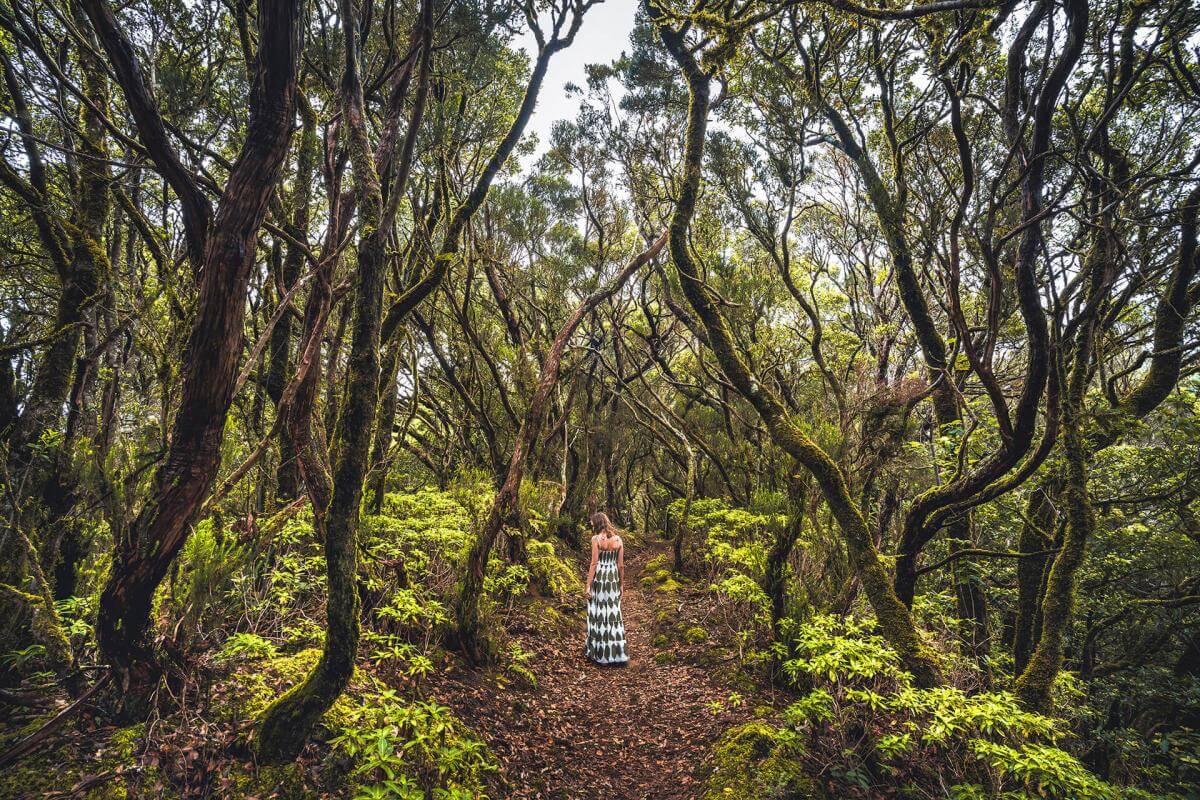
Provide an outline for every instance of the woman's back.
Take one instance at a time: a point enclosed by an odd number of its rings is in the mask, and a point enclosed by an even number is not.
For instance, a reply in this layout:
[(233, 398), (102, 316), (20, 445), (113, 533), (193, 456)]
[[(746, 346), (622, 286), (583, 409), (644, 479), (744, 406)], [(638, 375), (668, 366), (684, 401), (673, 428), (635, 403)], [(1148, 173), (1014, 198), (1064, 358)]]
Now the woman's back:
[(596, 663), (604, 665), (618, 665), (627, 663), (625, 635), (620, 602), (624, 574), (623, 555), (623, 542), (604, 513), (592, 515), (591, 522), (595, 533), (592, 537), (592, 557), (588, 578), (588, 625), (585, 655)]

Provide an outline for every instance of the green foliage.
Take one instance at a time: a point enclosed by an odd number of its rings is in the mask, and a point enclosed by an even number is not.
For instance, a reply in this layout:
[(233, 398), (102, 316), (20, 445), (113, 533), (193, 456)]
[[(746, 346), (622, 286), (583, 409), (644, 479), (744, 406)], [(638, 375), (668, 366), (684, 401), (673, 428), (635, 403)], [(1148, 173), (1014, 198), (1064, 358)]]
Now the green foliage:
[(431, 797), (440, 800), (473, 800), (484, 797), (482, 780), (496, 766), (485, 745), (477, 739), (444, 707), (427, 701), (403, 702), (392, 690), (384, 690), (350, 711), (331, 744), (352, 759), (353, 797), (357, 800), (392, 798), (399, 800), (423, 800)]
[(505, 564), (493, 564), (489, 569), (484, 581), (483, 589), (485, 594), (506, 603), (523, 593), (530, 584), (531, 576), (529, 568), (520, 564), (505, 563)]
[(82, 644), (90, 641), (93, 636), (93, 626), (92, 621), (95, 617), (98, 598), (93, 596), (87, 597), (70, 597), (55, 603), (58, 615), (63, 625), (64, 630), (75, 643)]
[(529, 687), (535, 689), (538, 685), (538, 681), (529, 664), (535, 654), (525, 651), (517, 642), (510, 642), (505, 653), (504, 666), (505, 670), (515, 675)]
[(174, 614), (182, 617), (184, 629), (199, 629), (206, 619), (229, 611), (228, 596), (236, 575), (249, 564), (251, 549), (239, 543), (236, 537), (221, 529), (219, 521), (210, 518), (201, 521), (187, 540), (180, 555), (178, 577), (173, 584), (169, 599)]
[(420, 584), (447, 598), (456, 580), (458, 567), (465, 559), (472, 540), (472, 525), (488, 494), (486, 486), (466, 483), (447, 491), (426, 487), (410, 493), (389, 493), (384, 496), (381, 515), (364, 517), (361, 536), (372, 586), (396, 582), (396, 572), (385, 572), (377, 565), (398, 564), (409, 582)]
[(403, 631), (415, 631), (426, 637), (437, 627), (447, 622), (449, 618), (445, 607), (441, 602), (431, 599), (423, 599), (416, 590), (400, 588), (394, 591), (390, 596), (387, 603), (374, 609), (374, 615), (385, 627)]
[(898, 658), (867, 621), (846, 620), (820, 615), (792, 628), (787, 644), (791, 657), (784, 662), (785, 673), (806, 692), (783, 712), (784, 729), (803, 743), (805, 771), (836, 783), (842, 797), (872, 797), (887, 787), (908, 786), (931, 792), (938, 786), (954, 786), (954, 797), (1034, 797), (1067, 800), (1103, 800), (1125, 796), (1122, 789), (1097, 779), (1081, 762), (1062, 747), (1070, 740), (1064, 722), (1023, 710), (1009, 692), (966, 693), (950, 685), (920, 690), (900, 667)]
[(40, 644), (31, 644), (23, 648), (11, 650), (0, 656), (0, 664), (15, 671), (20, 670), (27, 665), (35, 662), (46, 654), (46, 648)]
[(531, 540), (527, 541), (527, 558), (533, 584), (542, 595), (561, 598), (576, 595), (583, 591), (582, 579), (577, 569), (558, 552), (554, 543), (548, 541)]
[(277, 648), (272, 642), (256, 634), (250, 633), (235, 633), (226, 640), (219, 649), (215, 657), (216, 661), (247, 660), (265, 659), (274, 658), (277, 654)]
[[(701, 557), (709, 572), (712, 587), (723, 601), (749, 626), (762, 626), (769, 618), (769, 601), (762, 587), (768, 547), (776, 530), (787, 523), (787, 515), (781, 512), (782, 504), (777, 496), (765, 492), (760, 498), (764, 510), (760, 512), (734, 507), (718, 498), (699, 498), (692, 502), (687, 527), (702, 544)], [(669, 505), (668, 513), (676, 526), (681, 520), (684, 500), (676, 500)]]

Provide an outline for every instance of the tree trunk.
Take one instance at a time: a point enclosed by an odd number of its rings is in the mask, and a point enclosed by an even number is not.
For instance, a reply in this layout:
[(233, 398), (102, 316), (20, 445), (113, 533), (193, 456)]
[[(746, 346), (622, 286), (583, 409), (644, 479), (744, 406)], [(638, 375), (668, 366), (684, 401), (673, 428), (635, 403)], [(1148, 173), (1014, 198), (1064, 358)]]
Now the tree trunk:
[(696, 479), (696, 459), (694, 449), (685, 439), (683, 443), (686, 450), (686, 477), (684, 502), (681, 518), (677, 526), (673, 541), (673, 547), (674, 571), (679, 574), (684, 574), (684, 558), (683, 553), (685, 540), (689, 532), (690, 513), (695, 493)]
[(670, 225), (670, 250), (685, 296), (705, 328), (709, 346), (730, 383), (755, 408), (775, 443), (813, 474), (830, 509), (843, 532), (857, 574), (878, 619), (881, 632), (898, 653), (904, 667), (912, 673), (919, 686), (932, 686), (942, 681), (936, 659), (925, 647), (909, 609), (897, 598), (860, 509), (854, 505), (844, 475), (827, 453), (788, 420), (787, 410), (771, 390), (751, 373), (739, 354), (727, 324), (698, 272), (690, 252), (689, 230), (699, 194), (712, 76), (704, 71), (687, 50), (681, 33), (669, 30), (658, 11), (646, 3), (647, 13), (656, 21), (661, 38), (686, 78), (690, 96), (683, 158), (681, 183)]
[[(395, 217), (395, 206), (385, 209), (383, 191), (367, 135), (362, 84), (358, 72), (359, 49), (356, 39), (357, 22), (352, 0), (343, 0), (340, 6), (346, 51), (342, 98), (356, 191), (359, 238), (357, 249), (358, 276), (344, 401), (334, 436), (333, 492), (325, 515), (324, 547), (328, 589), (326, 606), (327, 628), (321, 658), (305, 680), (274, 702), (263, 713), (257, 742), (259, 758), (268, 763), (282, 763), (296, 759), (315, 725), (343, 691), (353, 676), (360, 632), (360, 601), (357, 582), (358, 528), (373, 431), (379, 400), (381, 327), (383, 315), (383, 296), (387, 275), (387, 248)], [(418, 90), (406, 135), (402, 163), (392, 191), (402, 193), (409, 173), (415, 140), (421, 125), (433, 47), (433, 0), (423, 0), (418, 24), (421, 62)]]
[[(230, 403), (241, 349), (246, 292), (256, 249), (256, 236), (285, 159), (294, 115), (294, 97), (299, 59), (301, 10), (299, 0), (259, 0), (260, 44), (250, 102), (251, 114), (243, 147), (230, 175), (210, 232), (203, 212), (185, 217), (190, 231), (204, 230), (197, 305), (187, 348), (178, 407), (165, 460), (157, 470), (149, 499), (115, 550), (112, 568), (101, 598), (96, 634), (102, 657), (113, 668), (126, 692), (126, 713), (140, 713), (158, 679), (159, 667), (148, 637), (154, 593), (186, 539), (191, 522), (209, 492), (219, 464), (224, 424)], [(85, 9), (118, 76), (137, 124), (139, 136), (165, 175), (180, 179), (178, 157), (171, 151), (155, 103), (143, 81), (132, 46), (103, 0), (85, 0)], [(184, 193), (202, 196), (188, 177), (181, 185)]]
[(486, 663), (491, 657), (490, 649), (481, 629), (480, 603), (487, 564), (493, 545), (504, 526), (518, 510), (518, 496), (527, 458), (539, 438), (552, 391), (557, 384), (561, 362), (566, 346), (585, 316), (610, 297), (642, 266), (656, 256), (666, 243), (666, 231), (649, 248), (633, 258), (611, 283), (584, 299), (560, 329), (548, 350), (542, 365), (534, 393), (524, 416), (503, 482), (494, 498), (487, 517), (468, 554), (463, 579), (454, 609), (455, 627), (452, 633), (452, 644), (474, 664)]
[[(1012, 650), (1014, 661), (1014, 673), (1019, 675), (1027, 665), (1040, 631), (1041, 602), (1043, 582), (1049, 558), (1048, 553), (1019, 559), (1016, 567), (1018, 596), (1012, 643)], [(1027, 520), (1022, 526), (1017, 549), (1023, 553), (1045, 553), (1053, 544), (1053, 537), (1046, 534), (1055, 526), (1055, 511), (1046, 487), (1040, 487), (1030, 494), (1026, 507)]]
[(389, 464), (388, 461), (391, 448), (398, 406), (398, 375), (399, 347), (393, 346), (387, 353), (381, 368), (382, 384), (382, 393), (379, 420), (372, 449), (371, 468), (372, 473), (371, 490), (371, 508), (374, 514), (380, 514), (386, 489)]
[[(790, 487), (792, 510), (786, 525), (776, 533), (767, 557), (764, 573), (764, 590), (770, 602), (770, 628), (772, 645), (783, 645), (782, 626), (786, 603), (786, 582), (788, 561), (803, 530), (806, 510), (804, 486), (793, 478)], [(780, 676), (783, 656), (776, 652), (772, 658), (771, 672), (776, 679)]]

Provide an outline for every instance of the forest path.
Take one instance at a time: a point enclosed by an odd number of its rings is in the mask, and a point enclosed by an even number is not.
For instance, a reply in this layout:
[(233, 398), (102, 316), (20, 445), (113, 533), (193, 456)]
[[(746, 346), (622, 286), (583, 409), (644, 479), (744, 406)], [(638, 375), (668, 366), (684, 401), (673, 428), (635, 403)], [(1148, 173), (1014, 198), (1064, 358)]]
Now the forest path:
[(526, 664), (537, 678), (537, 689), (513, 685), (501, 690), (460, 673), (445, 686), (451, 692), (437, 698), (455, 709), (487, 742), (500, 763), (498, 797), (558, 800), (686, 800), (699, 794), (701, 768), (711, 745), (727, 727), (741, 720), (741, 709), (731, 709), (714, 716), (709, 704), (726, 699), (730, 692), (716, 685), (701, 667), (679, 662), (656, 663), (652, 643), (655, 614), (661, 609), (672, 610), (668, 598), (641, 586), (639, 578), (644, 563), (656, 553), (647, 547), (627, 559), (622, 604), (630, 661), (626, 667), (601, 667), (583, 658), (586, 621), (581, 615), (566, 633), (549, 628), (513, 631), (513, 636), (532, 656)]

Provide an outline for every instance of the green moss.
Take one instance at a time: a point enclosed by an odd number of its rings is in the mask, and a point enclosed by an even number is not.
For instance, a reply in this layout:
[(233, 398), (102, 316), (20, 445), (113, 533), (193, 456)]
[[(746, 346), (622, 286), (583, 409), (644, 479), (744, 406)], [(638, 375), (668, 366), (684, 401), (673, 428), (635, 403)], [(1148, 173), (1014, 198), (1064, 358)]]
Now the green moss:
[(827, 797), (818, 784), (804, 773), (802, 764), (795, 749), (779, 740), (777, 730), (763, 721), (753, 721), (729, 730), (715, 746), (709, 771), (700, 800), (820, 800)]
[(657, 634), (652, 641), (652, 645), (657, 648), (664, 648), (668, 646), (669, 640), (665, 634)]
[[(321, 649), (309, 648), (299, 652), (249, 664), (231, 674), (222, 691), (216, 694), (213, 707), (214, 717), (217, 721), (234, 722), (256, 719), (267, 706), (283, 692), (302, 682), (320, 658)], [(354, 703), (343, 694), (325, 715), (324, 722), (327, 727), (336, 729)]]
[(660, 553), (646, 562), (646, 570), (653, 573), (669, 568), (670, 560), (666, 553)]
[(668, 664), (676, 662), (676, 654), (672, 651), (663, 651), (655, 654), (654, 659), (655, 663), (660, 664)]
[(662, 592), (670, 594), (676, 592), (683, 586), (673, 578), (670, 578), (655, 587), (656, 591)]
[(709, 634), (703, 627), (697, 626), (692, 626), (685, 631), (683, 637), (684, 641), (688, 644), (698, 644), (704, 642), (709, 638)]
[(233, 776), (231, 782), (225, 786), (229, 798), (273, 797), (285, 800), (315, 800), (323, 796), (307, 785), (297, 763), (278, 766), (260, 766), (253, 771)]
[(140, 723), (116, 730), (109, 738), (109, 744), (117, 758), (122, 762), (130, 762), (137, 755), (145, 733), (145, 723)]
[(558, 597), (563, 597), (582, 592), (583, 586), (576, 569), (557, 553), (552, 543), (530, 539), (527, 543), (527, 560), (532, 583), (540, 594)]
[(138, 763), (146, 730), (144, 722), (132, 726), (111, 730), (105, 742), (99, 734), (95, 759), (82, 758), (70, 743), (37, 752), (0, 774), (0, 798), (40, 797), (69, 791), (83, 779), (106, 770), (124, 770), (128, 777), (118, 777), (95, 786), (79, 796), (87, 800), (125, 800), (130, 797), (154, 796), (169, 800), (177, 795), (160, 793), (151, 795), (147, 787), (164, 784), (161, 777), (153, 767)]

